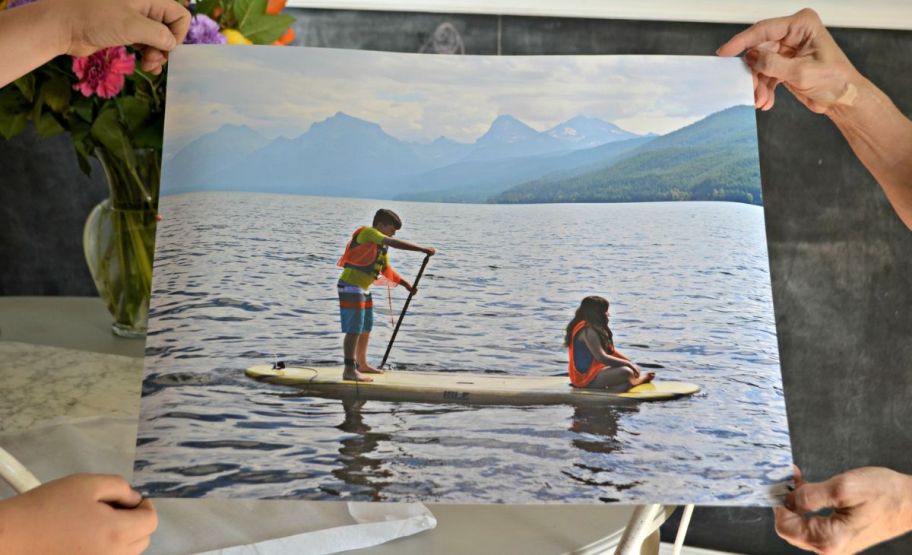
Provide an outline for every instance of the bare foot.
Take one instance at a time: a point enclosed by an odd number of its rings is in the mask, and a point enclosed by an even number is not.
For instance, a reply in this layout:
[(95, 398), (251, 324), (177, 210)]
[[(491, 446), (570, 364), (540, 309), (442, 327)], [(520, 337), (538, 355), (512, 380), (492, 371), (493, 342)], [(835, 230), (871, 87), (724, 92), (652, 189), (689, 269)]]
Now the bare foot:
[(636, 386), (651, 382), (655, 377), (655, 372), (650, 372), (645, 374), (641, 374), (639, 378), (633, 378), (630, 382), (631, 386)]
[(345, 380), (363, 382), (372, 382), (373, 379), (363, 374), (357, 370), (351, 370), (351, 372), (347, 369), (343, 371), (342, 379)]
[(357, 371), (362, 373), (369, 374), (383, 374), (384, 370), (373, 367), (368, 364), (364, 364), (358, 363)]

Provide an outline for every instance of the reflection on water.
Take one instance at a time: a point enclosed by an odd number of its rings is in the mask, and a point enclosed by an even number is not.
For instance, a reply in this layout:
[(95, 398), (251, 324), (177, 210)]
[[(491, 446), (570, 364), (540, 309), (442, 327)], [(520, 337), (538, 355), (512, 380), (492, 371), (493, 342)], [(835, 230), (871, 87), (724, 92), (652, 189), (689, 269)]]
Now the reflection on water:
[(342, 403), (346, 419), (337, 428), (352, 435), (340, 440), (339, 458), (340, 468), (333, 470), (332, 474), (341, 481), (357, 488), (361, 494), (369, 496), (371, 501), (383, 500), (380, 493), (387, 484), (388, 479), (392, 478), (392, 473), (382, 470), (382, 461), (369, 457), (373, 452), (377, 451), (381, 442), (390, 441), (391, 437), (386, 434), (372, 434), (370, 426), (365, 423), (361, 410), (366, 401), (343, 400)]
[(618, 444), (614, 441), (618, 431), (618, 419), (622, 410), (627, 414), (633, 414), (638, 410), (634, 408), (628, 408), (596, 407), (580, 406), (574, 408), (570, 430), (577, 435), (572, 442), (575, 447), (593, 453), (609, 454), (617, 450)]
[[(378, 402), (353, 403), (317, 398), (244, 378), (244, 368), (280, 357), (290, 365), (341, 364), (341, 335), (338, 329), (335, 262), (352, 227), (366, 222), (379, 204), (373, 201), (226, 193), (163, 197), (157, 250), (135, 479), (151, 495), (455, 502), (674, 502), (768, 504), (767, 488), (790, 475), (791, 456), (781, 388), (761, 207), (718, 203), (658, 203), (623, 205), (472, 206), (382, 202), (404, 216), (401, 237), (438, 247), (393, 347), (391, 362), (396, 371), (490, 372), (517, 375), (564, 375), (563, 330), (582, 296), (599, 293), (612, 301), (612, 326), (620, 350), (663, 379), (698, 383), (704, 390), (697, 397), (620, 409), (563, 406), (487, 407)], [(372, 357), (379, 361), (406, 292), (376, 289)], [(414, 276), (422, 257), (397, 251), (392, 262), (404, 276)]]
[[(575, 407), (570, 429), (576, 436), (572, 442), (573, 446), (588, 453), (608, 455), (620, 450), (620, 445), (615, 439), (618, 432), (618, 423), (621, 413), (634, 414), (638, 408), (586, 407)], [(565, 470), (564, 474), (580, 484), (602, 488), (609, 488), (619, 492), (630, 489), (643, 483), (645, 479), (624, 483), (614, 482), (610, 468), (593, 467), (581, 462), (576, 462), (571, 470)], [(602, 496), (600, 500), (606, 502), (620, 502), (621, 498)]]

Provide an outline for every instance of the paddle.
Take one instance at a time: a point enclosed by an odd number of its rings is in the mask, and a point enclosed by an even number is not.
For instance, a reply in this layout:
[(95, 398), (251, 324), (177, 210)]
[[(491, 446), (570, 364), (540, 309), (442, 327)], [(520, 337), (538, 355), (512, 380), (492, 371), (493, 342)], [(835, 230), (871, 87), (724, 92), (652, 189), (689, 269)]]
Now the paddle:
[[(414, 293), (411, 292), (406, 300), (395, 327), (391, 338), (379, 368), (383, 369), (386, 364), (389, 355), (403, 319), (409, 306)], [(415, 280), (413, 283), (413, 290), (416, 289), (430, 258), (431, 255), (426, 255)]]

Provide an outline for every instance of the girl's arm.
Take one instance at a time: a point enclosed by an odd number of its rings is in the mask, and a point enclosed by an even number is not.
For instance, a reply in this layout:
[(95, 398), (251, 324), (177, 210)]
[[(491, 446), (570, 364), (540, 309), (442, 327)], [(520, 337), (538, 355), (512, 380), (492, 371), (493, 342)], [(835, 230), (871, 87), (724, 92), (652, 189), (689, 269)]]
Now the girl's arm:
[(601, 345), (596, 334), (592, 332), (587, 328), (582, 331), (582, 338), (586, 346), (595, 358), (600, 362), (613, 368), (618, 367), (628, 367), (632, 369), (632, 363), (628, 360), (613, 356), (606, 352)]

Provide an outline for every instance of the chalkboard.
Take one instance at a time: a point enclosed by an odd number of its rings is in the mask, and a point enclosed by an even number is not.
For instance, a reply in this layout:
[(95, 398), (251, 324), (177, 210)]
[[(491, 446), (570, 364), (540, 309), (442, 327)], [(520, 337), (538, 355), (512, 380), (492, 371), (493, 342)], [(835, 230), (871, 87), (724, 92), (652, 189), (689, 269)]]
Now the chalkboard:
[[(761, 165), (774, 302), (794, 457), (809, 480), (821, 480), (854, 467), (877, 464), (912, 474), (912, 340), (912, 234), (898, 220), (875, 181), (857, 161), (841, 135), (826, 118), (809, 112), (782, 90), (772, 111), (758, 114)], [(456, 54), (670, 54), (711, 55), (720, 44), (744, 26), (736, 25), (314, 10), (290, 10), (296, 17), (297, 45)], [(81, 257), (81, 226), (90, 206), (104, 197), (104, 186), (97, 172), (91, 181), (82, 177), (65, 137), (39, 143), (31, 135), (1, 145), (0, 156), (0, 261), (0, 294), (93, 294)], [(832, 33), (858, 68), (892, 97), (903, 112), (912, 113), (912, 32), (836, 29)], [(776, 537), (769, 509), (696, 508), (687, 544), (748, 554), (800, 553)], [(912, 537), (905, 537), (873, 549), (871, 553), (896, 554), (912, 552)], [(666, 542), (674, 538), (676, 517), (662, 529)]]
[(91, 208), (107, 197), (107, 188), (99, 165), (95, 161), (92, 178), (87, 178), (79, 169), (72, 143), (65, 134), (40, 140), (30, 128), (24, 133), (6, 142), (0, 136), (0, 295), (52, 295), (93, 296), (97, 294), (85, 261), (82, 248), (82, 229)]

